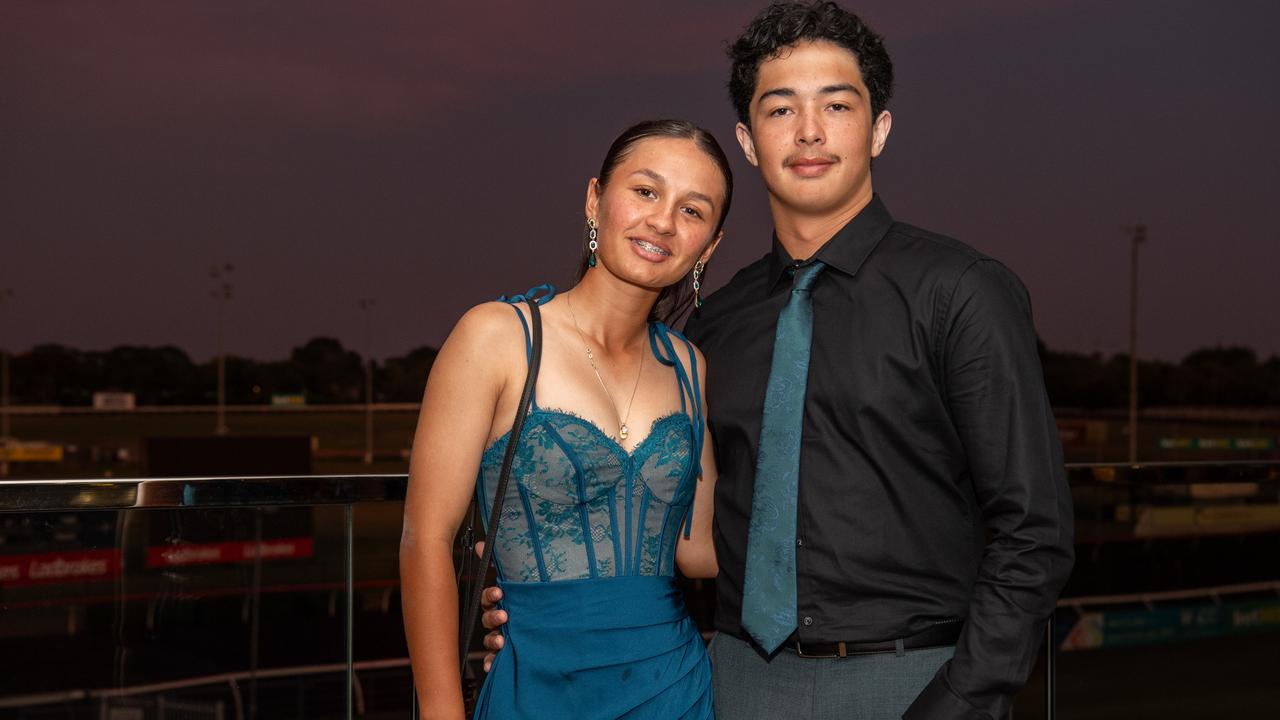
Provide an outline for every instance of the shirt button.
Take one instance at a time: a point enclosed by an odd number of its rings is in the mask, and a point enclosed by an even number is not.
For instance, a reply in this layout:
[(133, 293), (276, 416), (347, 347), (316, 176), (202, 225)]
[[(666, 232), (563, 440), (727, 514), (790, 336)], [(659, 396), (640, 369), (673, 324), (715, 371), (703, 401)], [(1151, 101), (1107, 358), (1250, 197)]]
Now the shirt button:
[(815, 620), (810, 616), (805, 616), (803, 619), (803, 624), (806, 626), (812, 626)]

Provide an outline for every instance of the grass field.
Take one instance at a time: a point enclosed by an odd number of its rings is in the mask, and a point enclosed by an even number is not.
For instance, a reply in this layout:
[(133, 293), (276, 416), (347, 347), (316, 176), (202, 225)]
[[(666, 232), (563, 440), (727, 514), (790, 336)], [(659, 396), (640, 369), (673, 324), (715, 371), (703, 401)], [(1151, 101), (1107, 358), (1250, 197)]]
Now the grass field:
[[(13, 416), (12, 433), (19, 440), (59, 443), (67, 448), (66, 460), (59, 465), (28, 463), (12, 466), (11, 477), (100, 477), (107, 473), (120, 478), (145, 474), (144, 440), (153, 436), (211, 435), (216, 424), (212, 408), (207, 411), (164, 413), (91, 413)], [(233, 435), (301, 435), (313, 438), (313, 473), (326, 474), (361, 472), (405, 472), (417, 416), (416, 407), (406, 406), (380, 410), (374, 413), (374, 465), (362, 464), (365, 439), (365, 413), (349, 406), (328, 411), (314, 407), (301, 411), (286, 410), (266, 411), (260, 405), (246, 408), (231, 408), (226, 421)], [(1140, 460), (1178, 461), (1280, 459), (1280, 449), (1244, 450), (1161, 449), (1161, 438), (1224, 438), (1245, 437), (1278, 440), (1280, 427), (1274, 424), (1245, 423), (1151, 421), (1139, 427)], [(1090, 423), (1088, 437), (1065, 437), (1064, 451), (1067, 462), (1123, 462), (1127, 455), (1127, 441), (1122, 422), (1115, 419), (1082, 420), (1075, 416), (1060, 420), (1064, 425)]]
[[(33, 463), (13, 464), (10, 477), (52, 478), (57, 477), (99, 477), (109, 472), (114, 477), (135, 477), (145, 474), (144, 442), (147, 437), (211, 435), (215, 426), (214, 412), (189, 412), (168, 414), (134, 413), (45, 415), (14, 416), (11, 428), (15, 439), (57, 443), (67, 447), (66, 458), (60, 465)], [(374, 425), (375, 464), (362, 464), (365, 438), (365, 414), (359, 411), (342, 410), (331, 412), (315, 411), (229, 412), (226, 419), (232, 435), (300, 435), (314, 438), (313, 472), (319, 474), (408, 472), (407, 455), (417, 420), (416, 409), (375, 412)]]

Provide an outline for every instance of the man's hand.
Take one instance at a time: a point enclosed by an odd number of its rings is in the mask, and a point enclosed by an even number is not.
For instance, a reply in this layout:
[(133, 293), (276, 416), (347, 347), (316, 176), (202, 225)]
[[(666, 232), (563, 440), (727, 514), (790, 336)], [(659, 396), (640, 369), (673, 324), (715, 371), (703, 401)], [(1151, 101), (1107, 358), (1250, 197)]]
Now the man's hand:
[(495, 609), (496, 604), (502, 599), (502, 590), (498, 587), (489, 587), (482, 592), (482, 624), (489, 632), (485, 635), (483, 643), (486, 650), (492, 651), (484, 658), (483, 666), (485, 673), (489, 671), (497, 653), (502, 649), (504, 641), (500, 628), (509, 619), (505, 610)]
[[(497, 654), (503, 647), (504, 639), (500, 629), (508, 620), (507, 612), (496, 608), (496, 604), (502, 599), (502, 591), (500, 587), (487, 587), (482, 593), (481, 601), (482, 605), (482, 625), (489, 631), (484, 638), (483, 644), (485, 648), (491, 652), (484, 658), (483, 669), (487, 674)], [(481, 541), (476, 543), (475, 550), (477, 556), (482, 556), (485, 542)]]

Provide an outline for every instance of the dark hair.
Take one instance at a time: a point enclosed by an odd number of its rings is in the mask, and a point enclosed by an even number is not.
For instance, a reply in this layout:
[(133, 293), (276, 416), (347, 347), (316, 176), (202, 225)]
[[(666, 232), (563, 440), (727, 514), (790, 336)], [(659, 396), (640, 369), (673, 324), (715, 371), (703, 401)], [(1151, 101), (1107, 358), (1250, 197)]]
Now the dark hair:
[[(724, 199), (712, 237), (721, 231), (730, 208), (733, 192), (733, 179), (730, 164), (723, 150), (710, 132), (689, 121), (673, 119), (660, 119), (640, 122), (626, 129), (614, 140), (606, 154), (597, 177), (601, 192), (607, 186), (615, 169), (639, 142), (652, 138), (665, 138), (691, 140), (712, 159), (722, 174), (725, 185)], [(693, 303), (692, 282), (688, 275), (661, 291), (650, 314), (650, 321), (658, 321), (671, 325), (687, 312)], [(573, 284), (577, 284), (585, 275), (588, 269), (590, 252), (587, 248), (584, 234), (583, 253)], [(701, 281), (705, 284), (705, 269)]]
[(740, 121), (750, 128), (749, 110), (751, 100), (756, 91), (759, 67), (762, 62), (777, 56), (781, 50), (803, 41), (828, 41), (848, 50), (856, 57), (863, 81), (870, 94), (871, 117), (873, 122), (886, 107), (892, 95), (893, 67), (882, 39), (856, 15), (830, 1), (805, 3), (774, 3), (755, 17), (728, 51), (732, 66), (728, 87), (731, 100)]

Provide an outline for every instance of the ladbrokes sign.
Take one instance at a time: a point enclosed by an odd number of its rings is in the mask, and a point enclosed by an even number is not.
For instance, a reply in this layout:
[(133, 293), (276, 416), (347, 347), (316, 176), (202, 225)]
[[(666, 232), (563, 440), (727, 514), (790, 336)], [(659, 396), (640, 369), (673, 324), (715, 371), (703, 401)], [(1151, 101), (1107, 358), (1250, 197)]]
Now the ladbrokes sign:
[(121, 555), (118, 549), (90, 550), (5, 556), (0, 556), (0, 585), (9, 586), (49, 583), (84, 582), (113, 579), (121, 573)]

